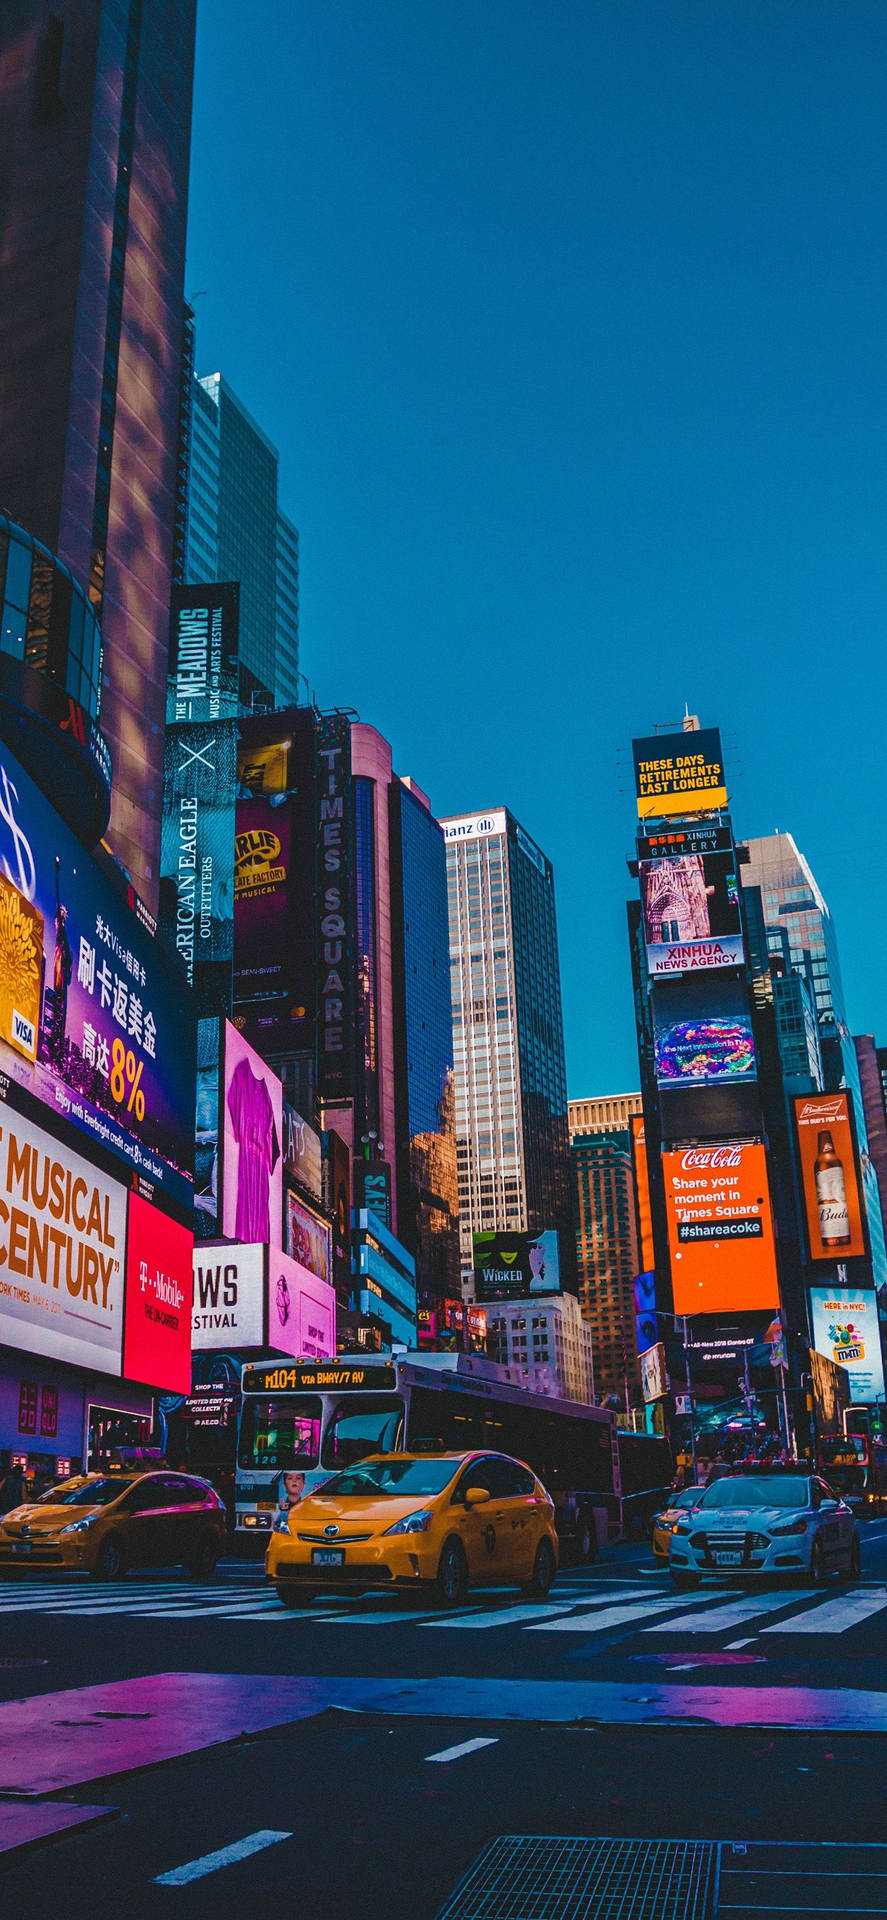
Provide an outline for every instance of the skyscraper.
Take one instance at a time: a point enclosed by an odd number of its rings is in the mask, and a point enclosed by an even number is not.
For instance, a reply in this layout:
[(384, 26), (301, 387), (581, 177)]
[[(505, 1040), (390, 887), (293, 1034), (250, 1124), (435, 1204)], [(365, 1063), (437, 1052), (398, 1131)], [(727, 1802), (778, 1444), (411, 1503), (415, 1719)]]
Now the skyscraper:
[(142, 894), (156, 904), (169, 609), (172, 569), (184, 308), (183, 289), (196, 0), (65, 0), (6, 0), (0, 21), (0, 507), (56, 556), (87, 592), (103, 628), (101, 724), (112, 751), (113, 787), (109, 842)]
[(615, 1395), (627, 1405), (638, 1397), (639, 1373), (635, 1332), (633, 1281), (640, 1268), (632, 1159), (627, 1131), (578, 1133), (570, 1129), (578, 1293), (582, 1313), (592, 1330), (595, 1382), (598, 1395)]
[(455, 1061), (456, 1129), (460, 1207), (460, 1245), (463, 1285), (473, 1274), (473, 1233), (502, 1230), (560, 1231), (562, 1277), (572, 1286), (567, 1102), (553, 870), (550, 862), (509, 812), (503, 810), (446, 818), (443, 823), (447, 846), (451, 982)]
[(631, 1119), (644, 1113), (641, 1093), (634, 1093), (597, 1097), (568, 1101), (568, 1120), (571, 1143), (579, 1135), (623, 1133), (628, 1144)]
[(299, 537), (296, 527), (278, 506), (279, 452), (219, 372), (193, 381), (185, 580), (192, 582), (236, 580), (240, 583), (240, 656), (241, 704), (248, 710), (255, 705), (291, 706), (299, 703)]

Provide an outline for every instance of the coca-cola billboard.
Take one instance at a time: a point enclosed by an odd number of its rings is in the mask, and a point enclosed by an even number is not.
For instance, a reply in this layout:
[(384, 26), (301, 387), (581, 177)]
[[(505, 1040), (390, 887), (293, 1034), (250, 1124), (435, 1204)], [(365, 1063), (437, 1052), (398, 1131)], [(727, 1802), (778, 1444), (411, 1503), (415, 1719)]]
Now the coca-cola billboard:
[(847, 1093), (803, 1095), (794, 1100), (795, 1118), (811, 1260), (835, 1262), (865, 1256), (866, 1250), (860, 1191), (857, 1177), (854, 1139)]
[(694, 1315), (778, 1307), (779, 1301), (772, 1214), (765, 1149), (762, 1144), (728, 1142), (663, 1153), (663, 1167), (674, 1312)]

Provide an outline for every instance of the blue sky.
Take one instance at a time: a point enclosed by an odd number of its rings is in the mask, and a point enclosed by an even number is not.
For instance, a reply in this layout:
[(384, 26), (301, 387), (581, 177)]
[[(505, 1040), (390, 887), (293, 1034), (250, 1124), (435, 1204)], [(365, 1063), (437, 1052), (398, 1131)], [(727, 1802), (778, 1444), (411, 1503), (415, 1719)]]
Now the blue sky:
[(882, 799), (887, 581), (887, 163), (884, 132), (887, 13), (882, 0), (717, 0), (250, 0), (201, 0), (198, 40), (187, 288), (197, 298), (199, 371), (221, 369), (281, 450), (282, 502), (300, 527), (302, 664), (320, 704), (350, 704), (392, 740), (398, 772), (414, 774), (440, 814), (507, 803), (556, 865), (569, 1090), (575, 1096), (633, 1087), (637, 1073), (624, 907), (633, 829), (629, 741), (690, 709), (722, 729), (737, 834), (794, 831), (833, 909), (853, 1030), (887, 1035), (883, 955), (887, 883), (874, 843)]

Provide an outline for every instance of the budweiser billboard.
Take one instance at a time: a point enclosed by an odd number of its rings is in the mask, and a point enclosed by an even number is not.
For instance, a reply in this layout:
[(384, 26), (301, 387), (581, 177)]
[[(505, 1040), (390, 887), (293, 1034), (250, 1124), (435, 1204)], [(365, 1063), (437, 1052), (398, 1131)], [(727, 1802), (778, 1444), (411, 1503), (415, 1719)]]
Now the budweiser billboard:
[(847, 1093), (803, 1095), (794, 1100), (795, 1116), (811, 1261), (836, 1261), (865, 1256), (866, 1251), (852, 1127)]
[(779, 1303), (772, 1214), (765, 1151), (760, 1143), (742, 1144), (732, 1142), (664, 1152), (663, 1165), (674, 1306), (676, 1314), (702, 1314), (777, 1307)]

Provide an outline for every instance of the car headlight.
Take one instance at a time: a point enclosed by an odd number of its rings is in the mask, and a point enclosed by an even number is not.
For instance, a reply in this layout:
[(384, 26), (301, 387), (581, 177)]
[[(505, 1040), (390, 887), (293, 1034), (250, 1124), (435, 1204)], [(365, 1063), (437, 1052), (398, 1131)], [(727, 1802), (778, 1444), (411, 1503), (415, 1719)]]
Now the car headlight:
[(806, 1518), (798, 1518), (793, 1522), (769, 1528), (771, 1537), (778, 1538), (795, 1535), (802, 1535), (806, 1533), (809, 1522)]
[(87, 1530), (93, 1526), (99, 1516), (95, 1515), (90, 1515), (73, 1522), (67, 1524), (60, 1529), (60, 1535), (83, 1532)]
[(272, 1526), (272, 1532), (289, 1536), (290, 1531), (289, 1522), (289, 1510), (284, 1510), (279, 1508), (275, 1514)]
[(685, 1521), (679, 1521), (673, 1526), (672, 1533), (689, 1536), (691, 1529), (689, 1522)]
[(418, 1510), (402, 1519), (386, 1530), (386, 1537), (390, 1535), (407, 1535), (425, 1532), (429, 1527), (433, 1519), (433, 1514), (431, 1510)]

